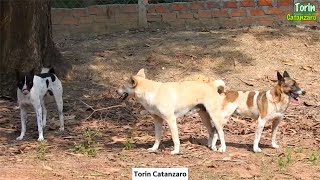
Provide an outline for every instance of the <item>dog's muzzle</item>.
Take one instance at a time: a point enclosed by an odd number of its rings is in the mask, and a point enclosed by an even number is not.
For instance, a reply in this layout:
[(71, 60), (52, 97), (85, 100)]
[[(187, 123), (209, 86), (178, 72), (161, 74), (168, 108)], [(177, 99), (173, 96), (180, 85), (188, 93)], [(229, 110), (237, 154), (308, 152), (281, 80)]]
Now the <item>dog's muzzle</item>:
[(27, 89), (23, 89), (22, 92), (25, 96), (26, 95), (30, 93), (29, 92)]

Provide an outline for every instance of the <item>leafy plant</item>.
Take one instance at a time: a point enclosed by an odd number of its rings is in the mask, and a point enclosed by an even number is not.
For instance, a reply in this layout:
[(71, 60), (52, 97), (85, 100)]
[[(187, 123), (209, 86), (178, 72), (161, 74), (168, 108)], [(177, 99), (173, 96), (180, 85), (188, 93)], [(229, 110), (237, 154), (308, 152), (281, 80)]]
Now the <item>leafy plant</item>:
[(41, 160), (45, 160), (45, 157), (47, 152), (48, 146), (46, 142), (44, 141), (42, 141), (37, 148), (37, 158)]
[(319, 152), (315, 151), (313, 151), (311, 155), (309, 157), (309, 161), (314, 164), (317, 164), (318, 163), (320, 159), (320, 155)]
[(80, 143), (74, 143), (73, 151), (76, 153), (79, 153), (84, 154), (90, 156), (95, 156), (97, 155), (97, 151), (95, 146), (96, 146), (97, 143), (96, 138), (101, 136), (101, 134), (97, 131), (92, 130), (88, 129), (86, 129), (82, 136), (83, 137), (83, 141)]
[(124, 148), (126, 150), (130, 150), (134, 148), (136, 146), (132, 143), (132, 139), (127, 138), (125, 142), (123, 142)]
[(290, 164), (293, 162), (292, 157), (292, 152), (293, 152), (291, 148), (286, 148), (284, 153), (283, 154), (283, 155), (278, 158), (278, 164), (280, 168), (280, 169), (284, 169)]

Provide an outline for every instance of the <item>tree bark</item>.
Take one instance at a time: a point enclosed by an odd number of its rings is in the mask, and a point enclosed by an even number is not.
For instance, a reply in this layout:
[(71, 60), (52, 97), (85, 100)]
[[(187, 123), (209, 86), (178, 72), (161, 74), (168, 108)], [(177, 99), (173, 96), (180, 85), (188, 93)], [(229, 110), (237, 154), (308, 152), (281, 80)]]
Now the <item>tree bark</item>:
[(40, 72), (42, 66), (45, 67), (54, 67), (58, 65), (62, 67), (62, 59), (61, 55), (55, 47), (52, 39), (51, 14), (50, 4), (49, 0), (1, 0), (0, 3), (0, 77), (0, 95), (5, 96), (15, 97), (16, 91), (16, 80), (15, 71), (17, 70), (21, 72), (28, 72), (32, 69), (36, 69), (36, 72)]

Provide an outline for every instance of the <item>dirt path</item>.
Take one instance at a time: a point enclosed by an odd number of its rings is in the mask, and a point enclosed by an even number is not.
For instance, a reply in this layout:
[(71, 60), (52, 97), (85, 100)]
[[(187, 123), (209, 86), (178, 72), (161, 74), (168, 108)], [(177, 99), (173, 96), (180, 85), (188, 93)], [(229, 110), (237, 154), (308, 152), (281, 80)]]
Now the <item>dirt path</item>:
[[(131, 179), (131, 167), (189, 167), (189, 179), (195, 180), (214, 179), (320, 179), (320, 107), (319, 81), (320, 77), (320, 32), (303, 29), (272, 29), (260, 27), (251, 29), (215, 30), (174, 31), (170, 30), (148, 31), (133, 31), (88, 37), (87, 36), (71, 38), (56, 37), (56, 42), (66, 61), (70, 61), (73, 65), (67, 78), (63, 79), (66, 123), (66, 132), (62, 134), (58, 133), (58, 119), (53, 100), (48, 98), (49, 120), (45, 133), (46, 143), (36, 143), (37, 133), (33, 112), (29, 117), (26, 139), (20, 142), (14, 141), (20, 130), (19, 112), (14, 102), (0, 99), (0, 179)], [(147, 77), (158, 81), (205, 80), (209, 78), (223, 78), (227, 84), (228, 89), (243, 90), (265, 90), (275, 85), (276, 71), (287, 70), (307, 92), (303, 105), (289, 108), (284, 120), (281, 124), (278, 140), (282, 148), (275, 150), (270, 147), (270, 124), (265, 128), (261, 142), (263, 153), (253, 153), (251, 149), (256, 124), (254, 120), (234, 117), (226, 127), (227, 152), (223, 154), (211, 151), (206, 146), (207, 132), (197, 115), (179, 119), (179, 132), (183, 154), (175, 156), (169, 155), (173, 144), (167, 125), (163, 126), (165, 130), (160, 152), (150, 154), (145, 150), (153, 144), (154, 128), (150, 116), (134, 101), (123, 102), (117, 99), (115, 88), (119, 86), (124, 79), (137, 72), (141, 68), (145, 68)], [(89, 119), (92, 109), (112, 108), (95, 112)], [(94, 156), (81, 155), (80, 151)]]

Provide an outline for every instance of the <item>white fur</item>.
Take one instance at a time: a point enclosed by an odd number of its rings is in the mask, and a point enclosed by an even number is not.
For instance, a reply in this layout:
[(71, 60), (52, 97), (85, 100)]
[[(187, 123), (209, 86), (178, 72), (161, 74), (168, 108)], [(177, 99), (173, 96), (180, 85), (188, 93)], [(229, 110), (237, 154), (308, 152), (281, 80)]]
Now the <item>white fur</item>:
[[(48, 90), (52, 90), (57, 106), (59, 115), (60, 125), (60, 131), (64, 130), (63, 107), (63, 102), (62, 95), (63, 91), (61, 81), (54, 75), (56, 78), (53, 83), (50, 77), (44, 78), (35, 75), (33, 81), (33, 86), (28, 94), (24, 95), (18, 87), (17, 92), (18, 103), (20, 108), (21, 118), (21, 133), (17, 140), (22, 140), (25, 135), (26, 129), (27, 113), (26, 106), (31, 105), (34, 109), (36, 113), (39, 136), (38, 141), (44, 140), (43, 129), (46, 125), (46, 121), (47, 111), (44, 105), (44, 97)], [(47, 88), (46, 80), (49, 80), (49, 85)]]

